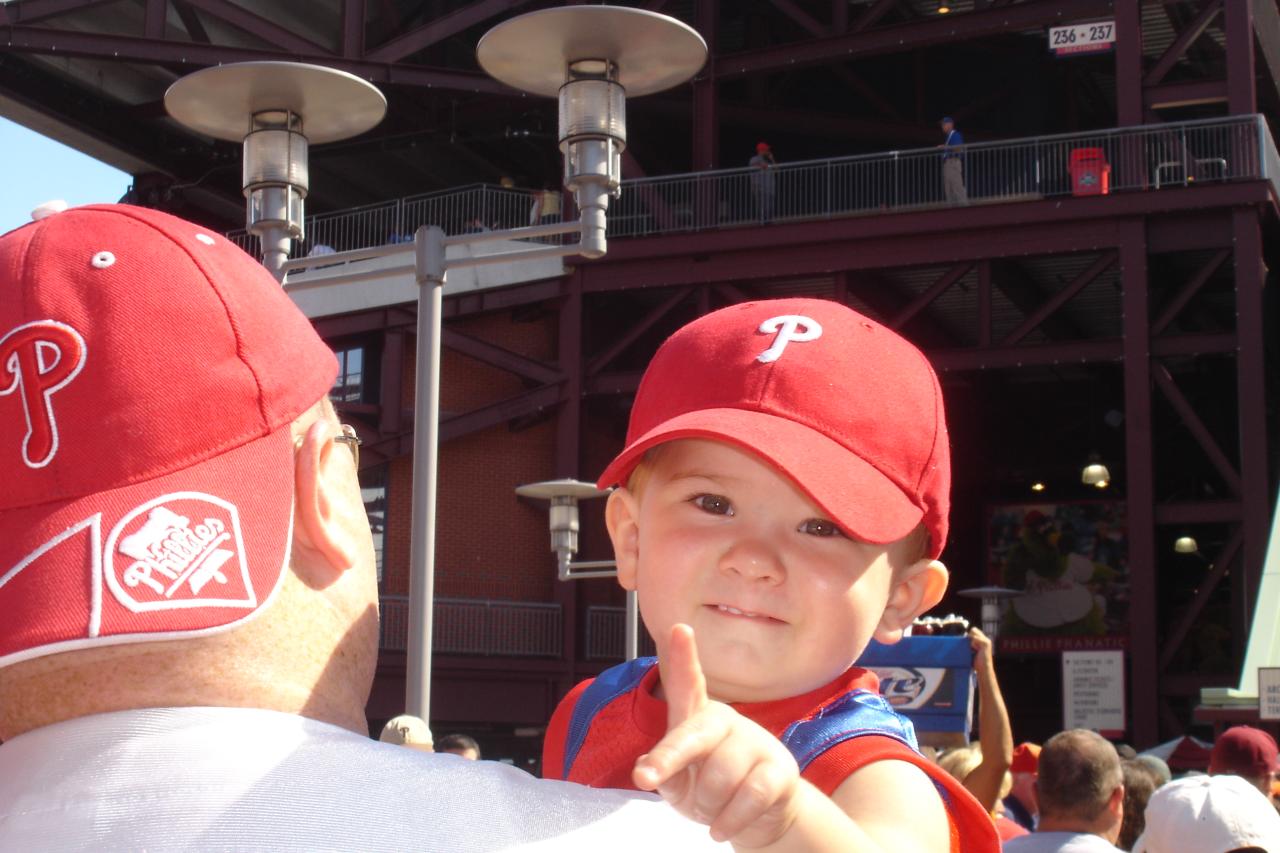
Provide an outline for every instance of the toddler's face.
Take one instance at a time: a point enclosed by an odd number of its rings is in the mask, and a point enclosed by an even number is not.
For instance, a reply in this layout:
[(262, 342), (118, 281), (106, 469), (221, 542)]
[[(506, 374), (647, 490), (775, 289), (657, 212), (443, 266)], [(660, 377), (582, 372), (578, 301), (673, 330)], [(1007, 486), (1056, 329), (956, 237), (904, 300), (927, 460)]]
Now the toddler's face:
[[(610, 524), (624, 587), (638, 589), (641, 613), (662, 658), (672, 624), (683, 622), (693, 626), (710, 696), (725, 702), (762, 701), (799, 695), (827, 684), (850, 666), (880, 625), (893, 582), (891, 555), (898, 544), (876, 545), (851, 540), (788, 478), (754, 454), (720, 442), (693, 439), (670, 442), (657, 455), (638, 499), (623, 490), (610, 498), (623, 503), (635, 526)], [(633, 549), (634, 559), (626, 559), (627, 548)]]

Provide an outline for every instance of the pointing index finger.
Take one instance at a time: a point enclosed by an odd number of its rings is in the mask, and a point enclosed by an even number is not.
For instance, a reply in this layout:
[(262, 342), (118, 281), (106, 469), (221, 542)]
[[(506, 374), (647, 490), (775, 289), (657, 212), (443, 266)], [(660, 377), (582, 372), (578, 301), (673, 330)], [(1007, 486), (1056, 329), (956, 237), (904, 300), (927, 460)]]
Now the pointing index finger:
[(671, 629), (669, 645), (661, 674), (665, 696), (668, 706), (668, 730), (673, 729), (706, 708), (709, 702), (706, 689), (706, 681), (699, 662), (693, 629), (685, 624), (676, 624)]

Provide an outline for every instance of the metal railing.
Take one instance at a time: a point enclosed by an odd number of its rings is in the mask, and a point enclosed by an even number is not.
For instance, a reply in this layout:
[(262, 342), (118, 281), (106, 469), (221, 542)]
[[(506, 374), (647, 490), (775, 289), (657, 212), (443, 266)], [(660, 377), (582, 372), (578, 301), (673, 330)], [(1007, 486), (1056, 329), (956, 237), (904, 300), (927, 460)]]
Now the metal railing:
[[(944, 196), (943, 151), (928, 148), (777, 165), (767, 170), (741, 168), (625, 181), (622, 197), (609, 208), (610, 238), (852, 215), (953, 206)], [(961, 154), (968, 204), (1018, 201), (1063, 196), (1148, 190), (1207, 181), (1228, 181), (1263, 177), (1259, 141), (1270, 136), (1261, 116), (1254, 115), (1169, 124), (1151, 125), (966, 145)]]
[[(436, 598), (435, 600), (432, 641), (434, 653), (445, 654), (526, 657), (559, 657), (562, 649), (560, 604), (481, 599)], [(381, 596), (380, 601), (380, 648), (400, 652), (406, 649), (409, 623), (408, 600), (407, 596)]]
[[(586, 613), (585, 640), (585, 659), (590, 660), (623, 660), (625, 656), (625, 608), (609, 606), (588, 606)], [(654, 642), (641, 622), (639, 641), (639, 656), (651, 656), (656, 654)]]
[[(1280, 194), (1280, 164), (1268, 126), (1259, 114), (1151, 125), (971, 144), (963, 148), (963, 176), (969, 204), (1001, 203), (1075, 195), (1155, 190), (1198, 183), (1270, 178)], [(936, 147), (782, 164), (763, 172), (751, 167), (627, 180), (608, 214), (608, 237), (615, 238), (708, 229), (946, 207), (943, 184), (943, 152)], [(307, 218), (305, 242), (295, 248), (295, 256), (377, 246), (409, 239), (419, 225), (439, 224), (448, 235), (529, 224), (539, 193), (480, 184)], [(240, 231), (227, 235), (253, 254), (256, 239)]]
[[(320, 257), (330, 253), (411, 241), (417, 228), (424, 225), (439, 225), (449, 235), (504, 229), (530, 225), (536, 214), (541, 192), (481, 184), (477, 184), (307, 217), (305, 224), (305, 239), (294, 243), (292, 257)], [(227, 234), (228, 238), (251, 254), (257, 254), (257, 238), (241, 229)], [(543, 238), (539, 242), (558, 242), (558, 238)]]

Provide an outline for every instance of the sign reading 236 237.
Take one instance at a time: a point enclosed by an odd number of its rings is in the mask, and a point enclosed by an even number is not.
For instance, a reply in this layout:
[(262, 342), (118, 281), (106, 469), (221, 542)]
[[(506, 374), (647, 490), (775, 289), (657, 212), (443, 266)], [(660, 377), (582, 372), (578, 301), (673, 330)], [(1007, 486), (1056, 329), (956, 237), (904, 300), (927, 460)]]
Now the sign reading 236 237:
[(1115, 41), (1115, 23), (1114, 20), (1072, 25), (1049, 28), (1049, 49), (1060, 56), (1083, 53), (1104, 52), (1112, 49)]

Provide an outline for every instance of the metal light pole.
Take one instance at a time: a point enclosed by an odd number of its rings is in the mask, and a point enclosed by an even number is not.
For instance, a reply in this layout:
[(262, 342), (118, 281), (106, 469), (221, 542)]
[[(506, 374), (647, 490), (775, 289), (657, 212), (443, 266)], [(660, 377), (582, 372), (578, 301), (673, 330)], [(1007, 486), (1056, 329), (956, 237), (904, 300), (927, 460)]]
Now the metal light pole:
[(981, 599), (982, 604), (981, 615), (983, 632), (994, 642), (999, 632), (1002, 614), (1002, 601), (1024, 595), (1023, 591), (996, 586), (986, 586), (956, 591), (959, 596)]
[[(609, 494), (609, 490), (601, 490), (590, 484), (571, 479), (562, 479), (519, 486), (515, 490), (516, 494), (523, 497), (548, 500), (551, 541), (551, 550), (557, 555), (558, 579), (564, 581), (617, 576), (616, 562), (610, 560), (594, 561), (572, 561), (578, 550), (579, 526), (578, 500), (603, 497)], [(639, 630), (638, 598), (635, 590), (627, 590), (626, 595), (624, 638), (626, 660), (638, 658)]]
[[(637, 9), (605, 6), (573, 6), (539, 11), (508, 20), (489, 31), (478, 44), (477, 59), (490, 75), (514, 88), (559, 99), (560, 146), (565, 158), (564, 185), (575, 193), (580, 220), (450, 237), (434, 224), (417, 228), (411, 247), (402, 244), (325, 255), (326, 266), (396, 256), (404, 262), (379, 269), (380, 276), (412, 271), (420, 288), (418, 305), (410, 583), (410, 618), (406, 688), (406, 714), (426, 721), (429, 717), (436, 502), (442, 290), (448, 269), (571, 255), (596, 258), (606, 253), (606, 213), (610, 198), (618, 195), (621, 179), (620, 156), (626, 145), (625, 98), (658, 92), (689, 80), (706, 62), (706, 45), (694, 30), (673, 18)], [(379, 99), (378, 119), (386, 108), (379, 92), (361, 80), (329, 69), (360, 86), (321, 88), (312, 72), (288, 63), (250, 63), (276, 66), (269, 75), (248, 70), (245, 81), (225, 67), (198, 72), (172, 86), (165, 102), (173, 116), (194, 129), (220, 139), (245, 139), (245, 191), (249, 201), (249, 229), (263, 240), (264, 263), (281, 277), (314, 263), (313, 259), (286, 260), (290, 238), (302, 235), (302, 203), (307, 187), (303, 125), (314, 143), (343, 137), (332, 128), (347, 114), (346, 136), (372, 127), (370, 89)], [(577, 232), (578, 243), (448, 259), (447, 248), (489, 241), (522, 240)], [(365, 272), (326, 276), (329, 285), (366, 280)], [(250, 157), (273, 153), (270, 170), (251, 164)], [(273, 135), (250, 144), (250, 137), (265, 130)], [(279, 86), (269, 86), (262, 78), (277, 78)], [(266, 86), (273, 98), (258, 97)]]
[(375, 86), (350, 74), (325, 67), (298, 63), (264, 61), (240, 63), (206, 68), (179, 79), (166, 92), (164, 100), (169, 116), (192, 130), (217, 139), (243, 142), (243, 191), (247, 201), (247, 230), (259, 237), (263, 264), (282, 281), (283, 264), (289, 255), (291, 240), (303, 238), (304, 203), (309, 187), (308, 146), (345, 139), (365, 132), (380, 122), (386, 111), (386, 99)]

